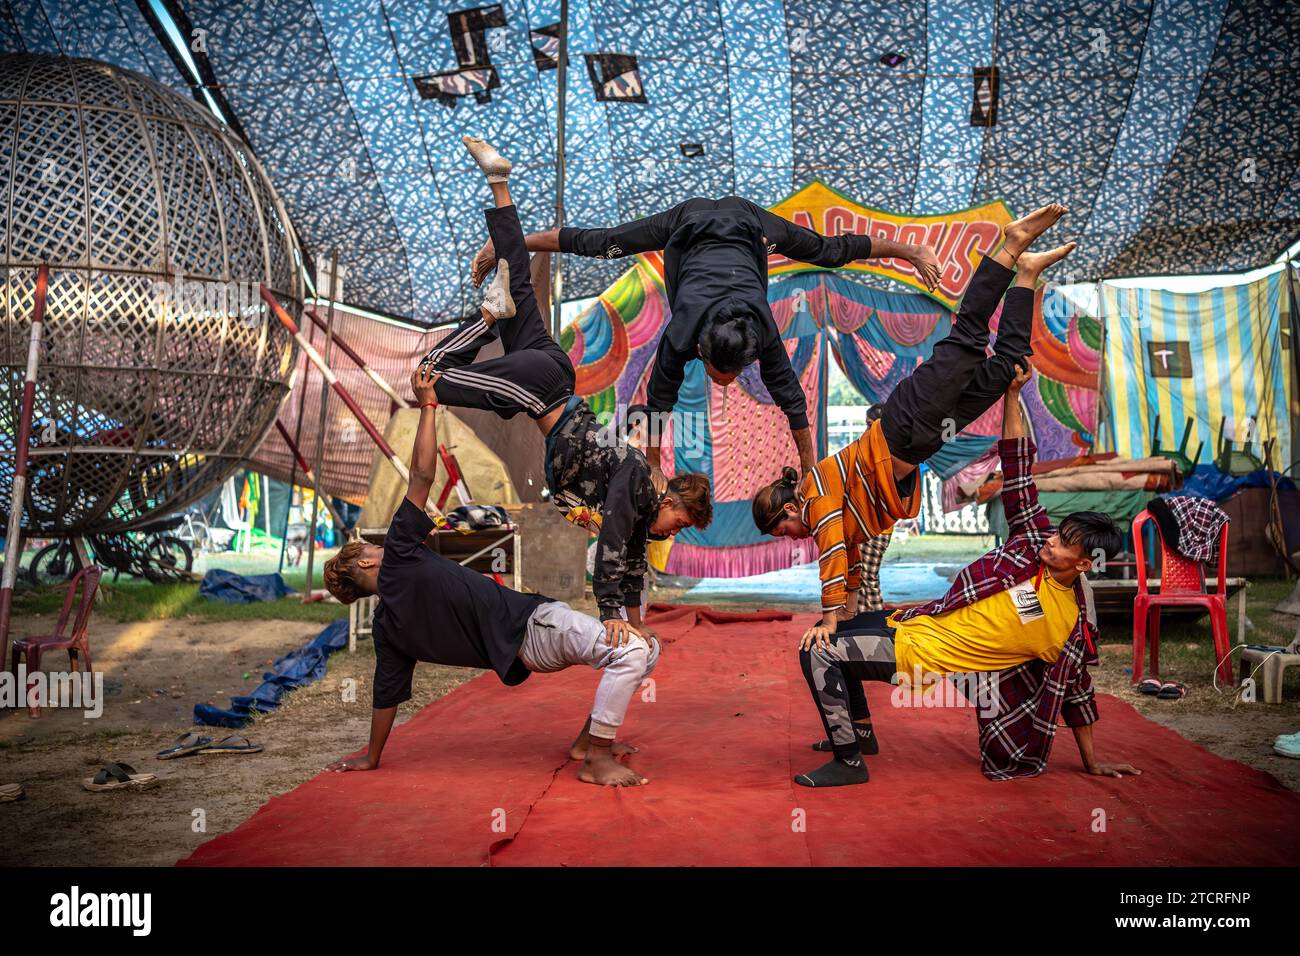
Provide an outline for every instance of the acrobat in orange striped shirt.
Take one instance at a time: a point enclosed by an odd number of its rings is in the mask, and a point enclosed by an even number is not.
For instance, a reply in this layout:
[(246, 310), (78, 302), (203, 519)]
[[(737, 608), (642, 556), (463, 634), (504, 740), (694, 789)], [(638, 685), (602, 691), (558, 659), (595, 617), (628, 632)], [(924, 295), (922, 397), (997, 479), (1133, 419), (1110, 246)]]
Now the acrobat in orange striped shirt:
[(833, 456), (818, 463), (801, 483), (802, 519), (818, 544), (823, 611), (835, 610), (846, 605), (846, 591), (858, 589), (858, 549), (868, 538), (890, 529), (898, 519), (914, 517), (919, 513), (920, 501), (919, 480), (915, 472), (906, 479), (912, 486), (910, 494), (902, 496), (894, 480), (892, 456), (878, 420), (871, 423), (861, 436)]

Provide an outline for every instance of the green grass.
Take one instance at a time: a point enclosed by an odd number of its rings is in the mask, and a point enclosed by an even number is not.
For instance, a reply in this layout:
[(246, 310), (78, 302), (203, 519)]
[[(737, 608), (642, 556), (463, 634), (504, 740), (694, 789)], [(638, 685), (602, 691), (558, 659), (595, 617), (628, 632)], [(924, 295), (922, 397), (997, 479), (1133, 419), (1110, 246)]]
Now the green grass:
[[(198, 582), (152, 584), (123, 577), (116, 583), (106, 581), (101, 584), (102, 599), (94, 613), (122, 622), (187, 618), (217, 621), (244, 620), (284, 620), (326, 623), (345, 616), (348, 608), (334, 603), (302, 604), (300, 596), (291, 596), (272, 602), (233, 605), (211, 600), (200, 595)], [(58, 614), (67, 591), (62, 585), (46, 587), (21, 589), (15, 594), (14, 607), (18, 614)], [(305, 573), (299, 570), (285, 575), (286, 582), (300, 589), (305, 585)]]

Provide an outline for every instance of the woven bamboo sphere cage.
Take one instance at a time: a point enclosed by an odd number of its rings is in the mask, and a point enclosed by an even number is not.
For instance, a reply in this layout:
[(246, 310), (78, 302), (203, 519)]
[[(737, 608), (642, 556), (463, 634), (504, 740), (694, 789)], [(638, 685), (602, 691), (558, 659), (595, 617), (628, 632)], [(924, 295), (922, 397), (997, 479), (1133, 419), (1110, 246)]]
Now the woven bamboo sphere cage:
[(0, 237), (0, 508), (9, 513), (23, 382), (40, 265), (49, 265), (48, 294), (39, 359), (24, 526), (29, 534), (100, 533), (128, 528), (178, 510), (214, 488), (251, 454), (273, 423), (291, 376), (296, 346), (261, 301), (257, 286), (264, 283), (296, 321), (301, 313), (300, 257), (284, 209), (248, 147), (198, 103), (139, 74), (99, 62), (44, 55), (0, 55), (0, 185), (5, 219)]

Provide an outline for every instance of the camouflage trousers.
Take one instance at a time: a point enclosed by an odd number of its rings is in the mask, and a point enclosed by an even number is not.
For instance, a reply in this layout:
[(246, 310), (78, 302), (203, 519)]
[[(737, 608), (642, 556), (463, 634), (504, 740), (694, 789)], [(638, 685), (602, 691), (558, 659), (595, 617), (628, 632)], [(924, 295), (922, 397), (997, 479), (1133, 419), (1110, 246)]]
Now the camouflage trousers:
[(892, 683), (896, 669), (896, 663), (892, 629), (882, 624), (864, 632), (850, 634), (836, 633), (827, 648), (817, 647), (800, 652), (800, 663), (814, 701), (820, 712), (827, 735), (837, 757), (857, 758), (859, 747), (851, 721), (869, 716), (861, 683), (864, 679)]

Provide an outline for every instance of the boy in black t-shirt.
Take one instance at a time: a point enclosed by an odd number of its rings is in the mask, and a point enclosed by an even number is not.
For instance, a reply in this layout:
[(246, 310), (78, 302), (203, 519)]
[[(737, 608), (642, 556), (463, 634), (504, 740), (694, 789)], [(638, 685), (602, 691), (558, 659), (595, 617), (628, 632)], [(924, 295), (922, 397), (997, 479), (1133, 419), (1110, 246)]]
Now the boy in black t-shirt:
[(345, 605), (364, 595), (380, 595), (373, 622), (376, 663), (370, 743), (366, 754), (337, 761), (329, 770), (376, 770), (399, 705), (410, 698), (412, 675), (416, 661), (492, 669), (506, 685), (518, 685), (533, 672), (549, 672), (584, 663), (603, 672), (590, 718), (570, 750), (572, 758), (585, 760), (578, 777), (586, 783), (631, 787), (649, 782), (614, 758), (637, 748), (613, 743), (632, 696), (658, 661), (659, 641), (628, 628), (607, 631), (599, 621), (543, 596), (518, 593), (429, 550), (424, 541), (435, 525), (424, 510), (434, 478), (437, 460), (433, 369), (423, 365), (411, 378), (421, 409), (406, 497), (394, 515), (383, 546), (352, 541), (325, 565), (325, 585)]

